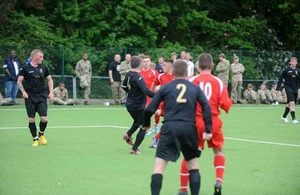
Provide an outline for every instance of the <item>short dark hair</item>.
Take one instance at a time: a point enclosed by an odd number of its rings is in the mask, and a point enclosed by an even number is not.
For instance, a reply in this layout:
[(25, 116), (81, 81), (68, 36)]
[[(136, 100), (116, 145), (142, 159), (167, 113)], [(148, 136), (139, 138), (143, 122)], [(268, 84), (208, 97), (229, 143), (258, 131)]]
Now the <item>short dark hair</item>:
[(211, 54), (207, 53), (201, 53), (198, 58), (198, 65), (199, 69), (203, 70), (210, 69), (212, 68), (213, 62), (213, 58)]
[(166, 62), (173, 64), (174, 61), (170, 59), (166, 59), (166, 60), (163, 61)]
[(183, 60), (178, 59), (180, 60), (175, 60), (175, 62), (173, 64), (173, 73), (175, 77), (183, 77), (187, 76), (187, 63)]
[(131, 68), (138, 68), (140, 66), (141, 62), (141, 58), (138, 56), (132, 56), (131, 61), (130, 65), (131, 63)]

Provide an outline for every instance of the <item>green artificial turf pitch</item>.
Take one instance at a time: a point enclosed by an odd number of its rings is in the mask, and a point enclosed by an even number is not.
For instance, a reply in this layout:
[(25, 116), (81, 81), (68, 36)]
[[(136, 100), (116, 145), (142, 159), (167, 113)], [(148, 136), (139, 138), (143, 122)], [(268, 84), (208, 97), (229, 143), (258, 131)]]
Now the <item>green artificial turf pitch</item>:
[[(152, 138), (147, 136), (141, 146), (142, 155), (137, 156), (129, 155), (130, 147), (122, 140), (122, 136), (130, 125), (132, 121), (125, 108), (120, 106), (111, 106), (107, 107), (94, 105), (70, 107), (58, 106), (49, 106), (49, 121), (46, 136), (48, 140), (48, 145), (35, 148), (31, 147), (32, 141), (28, 126), (26, 113), (23, 105), (11, 107), (0, 107), (0, 195), (36, 195), (68, 195), (98, 194), (103, 195), (145, 195), (150, 194), (150, 177), (153, 167), (155, 149), (149, 148)], [(226, 157), (226, 167), (224, 180), (223, 195), (286, 195), (300, 195), (300, 124), (286, 124), (279, 120), (285, 106), (260, 105), (262, 106), (234, 105), (229, 114), (221, 113), (224, 124), (225, 140), (224, 150)], [(201, 194), (213, 194), (214, 174), (212, 150), (206, 148), (199, 161), (202, 178)], [(170, 163), (164, 175), (161, 195), (175, 195), (179, 187), (179, 167), (181, 160), (176, 163)], [(297, 106), (296, 114), (300, 120), (300, 110)]]

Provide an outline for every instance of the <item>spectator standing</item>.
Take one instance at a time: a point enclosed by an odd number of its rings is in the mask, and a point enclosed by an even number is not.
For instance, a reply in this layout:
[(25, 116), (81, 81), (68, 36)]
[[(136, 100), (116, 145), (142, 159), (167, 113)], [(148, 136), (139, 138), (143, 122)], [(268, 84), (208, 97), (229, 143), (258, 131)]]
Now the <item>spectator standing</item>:
[[(131, 67), (130, 65), (131, 61), (131, 53), (130, 55), (129, 53), (125, 55), (125, 59), (122, 63), (121, 61), (120, 68), (120, 70), (121, 82), (123, 82), (127, 73), (130, 71)], [(120, 91), (121, 95), (121, 104), (125, 104), (126, 98), (126, 92), (123, 90)]]
[(171, 59), (173, 62), (177, 59), (177, 55), (176, 52), (172, 52), (171, 55)]
[(115, 54), (114, 59), (114, 60), (109, 66), (109, 75), (111, 87), (113, 98), (116, 105), (121, 103), (121, 81), (120, 68), (120, 64), (121, 58), (120, 54)]
[(164, 72), (163, 68), (164, 62), (164, 58), (162, 57), (161, 56), (158, 60), (158, 62), (155, 67), (155, 70), (160, 74)]
[(15, 50), (11, 50), (10, 55), (5, 61), (3, 67), (5, 71), (6, 80), (5, 81), (5, 98), (10, 98), (11, 100), (11, 104), (16, 104), (16, 98), (18, 90), (17, 79), (21, 65), (19, 60), (17, 57)]
[(193, 62), (192, 63), (192, 58), (189, 52), (185, 52), (185, 59), (188, 65), (187, 70), (187, 76), (190, 78), (194, 76), (194, 68), (195, 66)]
[(226, 88), (228, 87), (229, 73), (229, 69), (230, 65), (229, 61), (225, 58), (225, 54), (221, 53), (219, 56), (219, 58), (220, 62), (218, 64), (216, 68), (217, 77), (221, 79), (226, 87)]
[(231, 93), (231, 97), (234, 103), (242, 103), (241, 97), (241, 93), (243, 81), (243, 74), (245, 70), (243, 65), (240, 63), (239, 62), (239, 58), (238, 56), (234, 56), (233, 59), (233, 63), (231, 64), (232, 78)]
[(180, 59), (186, 61), (186, 52), (185, 51), (181, 51), (180, 55)]
[(75, 72), (77, 76), (80, 80), (80, 86), (83, 90), (84, 88), (84, 104), (87, 105), (89, 104), (89, 97), (91, 90), (91, 85), (92, 71), (92, 67), (91, 63), (88, 59), (88, 55), (87, 53), (83, 53), (82, 55), (82, 59), (81, 60), (77, 62), (77, 64), (75, 68)]

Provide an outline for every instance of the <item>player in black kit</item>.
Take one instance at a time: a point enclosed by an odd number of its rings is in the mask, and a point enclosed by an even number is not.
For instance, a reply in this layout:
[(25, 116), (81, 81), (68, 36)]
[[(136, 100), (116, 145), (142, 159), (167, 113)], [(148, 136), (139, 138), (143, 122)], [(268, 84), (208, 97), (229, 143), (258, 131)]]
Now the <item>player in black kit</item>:
[(127, 93), (126, 106), (127, 110), (133, 119), (133, 123), (130, 129), (124, 134), (123, 138), (128, 144), (133, 145), (130, 154), (142, 154), (138, 148), (142, 142), (145, 136), (146, 131), (140, 128), (140, 129), (136, 137), (135, 143), (133, 144), (131, 136), (142, 124), (143, 114), (145, 108), (146, 100), (146, 95), (152, 98), (155, 94), (148, 89), (143, 79), (139, 74), (141, 61), (140, 57), (134, 55), (131, 59), (131, 70), (127, 74), (124, 79), (122, 83), (122, 87)]
[[(27, 113), (29, 120), (29, 127), (31, 134), (33, 138), (33, 142), (32, 146), (36, 147), (40, 144), (44, 145), (48, 143), (45, 136), (45, 131), (47, 124), (47, 97), (53, 100), (53, 81), (46, 66), (42, 66), (43, 56), (43, 52), (38, 49), (34, 49), (31, 53), (31, 63), (24, 65), (20, 70), (17, 83), (19, 88), (22, 93), (22, 95), (25, 100), (25, 104)], [(35, 117), (36, 111), (40, 117), (40, 121), (39, 125), (40, 129), (38, 136), (37, 133), (37, 128), (35, 122)], [(48, 81), (49, 95), (46, 87), (44, 82), (45, 78)]]
[(283, 70), (278, 80), (278, 82), (276, 90), (279, 91), (282, 83), (284, 83), (284, 87), (287, 95), (287, 105), (283, 114), (282, 119), (282, 120), (287, 123), (290, 121), (286, 118), (288, 114), (290, 111), (292, 119), (292, 123), (296, 124), (300, 122), (296, 119), (295, 112), (295, 105), (297, 101), (298, 95), (298, 90), (300, 86), (300, 70), (296, 68), (297, 62), (297, 58), (295, 57), (291, 57), (290, 62), (290, 66)]
[(160, 193), (164, 171), (167, 165), (168, 161), (176, 161), (179, 157), (181, 150), (188, 165), (191, 194), (194, 195), (199, 194), (200, 186), (200, 175), (198, 165), (198, 159), (201, 153), (198, 148), (198, 137), (195, 125), (195, 116), (197, 102), (201, 105), (202, 113), (206, 128), (203, 137), (205, 140), (209, 140), (212, 136), (211, 131), (212, 125), (211, 110), (206, 97), (199, 87), (186, 80), (187, 70), (187, 63), (182, 60), (176, 60), (173, 65), (174, 70), (173, 71), (175, 79), (170, 83), (162, 87), (152, 99), (152, 100), (145, 110), (144, 117), (143, 128), (149, 128), (150, 124), (150, 119), (157, 109), (161, 101), (164, 101), (165, 105), (165, 115), (163, 125), (161, 128), (161, 137), (157, 147), (156, 156), (153, 174), (151, 178), (151, 189), (152, 195), (157, 195)]

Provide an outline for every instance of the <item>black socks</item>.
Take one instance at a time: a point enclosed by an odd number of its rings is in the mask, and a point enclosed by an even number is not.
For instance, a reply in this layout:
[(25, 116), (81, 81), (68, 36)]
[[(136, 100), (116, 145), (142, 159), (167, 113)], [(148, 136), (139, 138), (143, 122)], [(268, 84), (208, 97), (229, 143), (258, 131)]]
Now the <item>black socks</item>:
[(47, 126), (47, 122), (40, 122), (39, 125), (40, 129), (39, 136), (43, 135)]
[(140, 129), (136, 137), (136, 139), (134, 145), (132, 146), (132, 150), (137, 151), (138, 148), (144, 139), (146, 132), (146, 131), (140, 128)]
[(189, 171), (189, 182), (191, 193), (191, 195), (198, 195), (200, 190), (201, 181), (200, 174), (198, 169), (194, 169)]
[(285, 111), (283, 115), (283, 118), (286, 118), (290, 110), (290, 109), (291, 108), (287, 107), (286, 106)]
[(30, 130), (32, 136), (35, 141), (37, 138), (37, 130), (35, 122), (31, 123), (30, 121), (28, 126)]
[(159, 195), (162, 185), (163, 175), (161, 174), (153, 174), (151, 177), (151, 194), (154, 195)]

